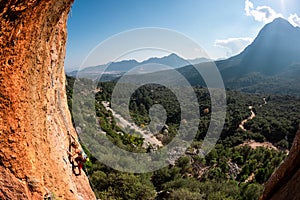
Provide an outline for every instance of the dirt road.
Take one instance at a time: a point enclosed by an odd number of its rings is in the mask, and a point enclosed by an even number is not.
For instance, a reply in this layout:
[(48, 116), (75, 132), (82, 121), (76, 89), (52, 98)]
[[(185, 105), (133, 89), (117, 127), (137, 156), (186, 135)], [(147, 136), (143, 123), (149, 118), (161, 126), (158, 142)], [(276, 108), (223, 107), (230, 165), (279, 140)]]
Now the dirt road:
[(152, 146), (156, 146), (160, 147), (163, 146), (162, 144), (150, 131), (144, 130), (139, 127), (134, 123), (132, 123), (128, 121), (109, 107), (109, 102), (107, 102), (103, 101), (102, 103), (106, 110), (111, 111), (115, 119), (116, 119), (117, 125), (124, 129), (127, 127), (134, 130), (135, 132), (140, 134), (143, 139), (144, 137), (144, 142), (143, 146), (146, 147), (148, 147), (150, 143)]

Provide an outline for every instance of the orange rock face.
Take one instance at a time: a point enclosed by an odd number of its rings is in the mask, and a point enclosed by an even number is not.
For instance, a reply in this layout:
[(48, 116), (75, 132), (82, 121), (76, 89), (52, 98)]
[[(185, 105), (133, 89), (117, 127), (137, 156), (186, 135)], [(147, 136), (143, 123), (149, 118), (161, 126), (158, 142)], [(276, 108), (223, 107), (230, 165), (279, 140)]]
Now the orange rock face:
[(300, 198), (300, 160), (300, 128), (295, 137), (293, 145), (291, 149), (287, 158), (272, 175), (268, 181), (266, 185), (265, 190), (260, 200), (270, 200), (268, 199), (277, 200), (284, 200), (282, 199), (291, 200), (299, 200)]
[(64, 64), (66, 37), (66, 23), (72, 0), (1, 0), (0, 7), (0, 125), (0, 199), (42, 199), (48, 195), (60, 199), (95, 199), (87, 178), (84, 174), (76, 177), (72, 171), (66, 150), (69, 146), (68, 130), (74, 135), (70, 114), (68, 110), (65, 91), (65, 83)]

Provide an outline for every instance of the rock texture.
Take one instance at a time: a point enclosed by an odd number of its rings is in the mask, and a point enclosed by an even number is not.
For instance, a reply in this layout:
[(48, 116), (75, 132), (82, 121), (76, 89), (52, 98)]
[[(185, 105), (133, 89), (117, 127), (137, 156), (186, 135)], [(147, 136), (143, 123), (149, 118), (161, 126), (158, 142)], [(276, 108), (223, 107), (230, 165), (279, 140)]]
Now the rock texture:
[(273, 173), (271, 177), (268, 181), (265, 187), (265, 191), (260, 199), (263, 200), (283, 200), (281, 199), (290, 200), (299, 200), (300, 198), (300, 141), (300, 129), (299, 129), (294, 140), (294, 142), (289, 154), (285, 161), (281, 164), (279, 168)]
[(47, 195), (60, 199), (95, 199), (86, 175), (75, 176), (72, 172), (66, 151), (69, 145), (67, 130), (75, 135), (67, 105), (65, 90), (65, 83), (64, 64), (66, 37), (66, 21), (73, 0), (0, 0), (0, 7), (0, 137), (0, 199), (42, 199)]

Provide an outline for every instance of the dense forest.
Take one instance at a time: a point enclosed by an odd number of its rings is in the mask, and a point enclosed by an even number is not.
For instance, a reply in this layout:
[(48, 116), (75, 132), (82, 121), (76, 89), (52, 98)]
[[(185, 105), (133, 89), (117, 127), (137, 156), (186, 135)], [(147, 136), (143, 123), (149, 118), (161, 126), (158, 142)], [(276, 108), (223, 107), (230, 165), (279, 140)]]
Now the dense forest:
[[(234, 91), (226, 91), (227, 109), (225, 122), (223, 130), (215, 148), (204, 157), (199, 156), (199, 152), (209, 125), (211, 117), (211, 104), (208, 90), (201, 87), (193, 87), (199, 104), (200, 121), (195, 139), (184, 155), (174, 163), (170, 162), (169, 166), (153, 172), (144, 174), (135, 174), (120, 172), (110, 168), (99, 162), (82, 143), (90, 159), (84, 167), (97, 197), (101, 199), (216, 199), (254, 199), (258, 199), (263, 189), (264, 184), (286, 156), (294, 138), (300, 120), (300, 100), (295, 97), (289, 96), (268, 95), (245, 93)], [(130, 114), (135, 124), (142, 128), (146, 127), (150, 123), (149, 110), (154, 104), (160, 104), (165, 108), (167, 115), (166, 123), (160, 129), (154, 130), (156, 136), (164, 145), (168, 144), (177, 133), (179, 125), (185, 120), (180, 118), (181, 106), (188, 108), (188, 105), (180, 105), (173, 93), (164, 86), (152, 84), (143, 86), (134, 92), (130, 99), (129, 108)], [(113, 117), (113, 113), (104, 106), (103, 102), (110, 102), (115, 82), (103, 82), (98, 84), (98, 89), (95, 93), (95, 106), (87, 100), (81, 103), (90, 104), (95, 108), (97, 120), (102, 130), (111, 141), (118, 146), (128, 151), (139, 152), (148, 152), (151, 145), (145, 147), (143, 138), (139, 137), (135, 130), (121, 128), (118, 124), (118, 120)], [(67, 90), (68, 102), (75, 126), (82, 126), (76, 123), (78, 120), (72, 111), (72, 103), (73, 86), (75, 79), (67, 77)], [(75, 84), (89, 84), (89, 80), (77, 79)], [(241, 122), (254, 114), (252, 120), (246, 120), (241, 128)], [(90, 132), (89, 126), (79, 127)], [(91, 118), (83, 112), (82, 118)], [(184, 92), (183, 88), (176, 88)]]

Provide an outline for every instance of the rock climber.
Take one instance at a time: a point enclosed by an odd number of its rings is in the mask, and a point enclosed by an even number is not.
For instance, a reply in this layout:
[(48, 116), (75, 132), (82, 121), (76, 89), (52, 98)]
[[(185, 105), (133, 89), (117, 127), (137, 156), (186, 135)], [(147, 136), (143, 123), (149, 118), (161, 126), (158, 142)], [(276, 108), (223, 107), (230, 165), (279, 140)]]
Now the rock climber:
[(69, 151), (67, 151), (70, 156), (72, 157), (76, 156), (75, 159), (74, 159), (77, 164), (78, 169), (79, 171), (78, 175), (81, 175), (81, 171), (85, 162), (87, 161), (87, 157), (83, 150), (79, 148), (79, 144), (78, 143), (73, 141), (71, 144), (71, 148), (72, 146), (75, 150), (74, 149), (74, 153), (72, 153)]

